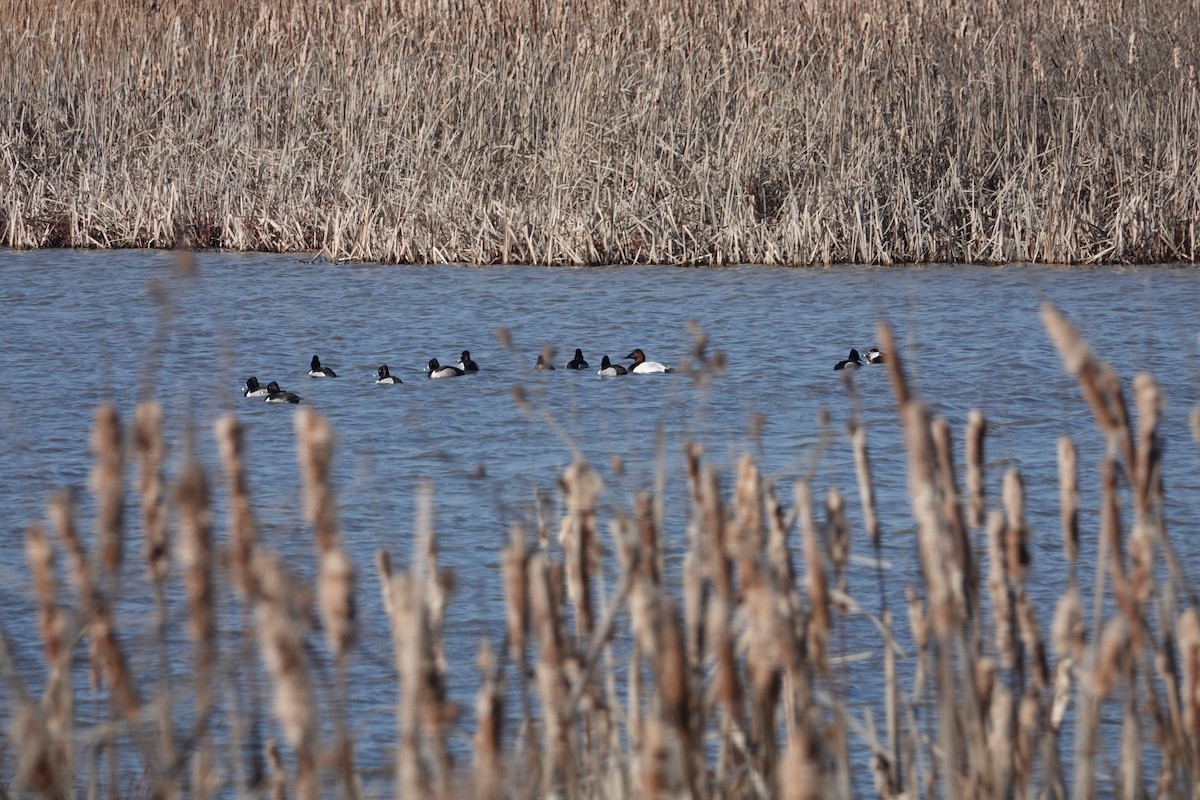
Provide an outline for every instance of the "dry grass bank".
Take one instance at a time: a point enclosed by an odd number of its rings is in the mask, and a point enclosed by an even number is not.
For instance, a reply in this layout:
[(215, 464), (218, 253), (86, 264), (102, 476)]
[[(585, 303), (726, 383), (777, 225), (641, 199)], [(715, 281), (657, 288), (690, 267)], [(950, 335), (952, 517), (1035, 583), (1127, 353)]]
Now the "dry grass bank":
[(601, 0), (595, 3), (353, 0), (345, 3), (285, 0), (264, 3), (4, 0), (0, 7), (0, 246), (217, 247), (241, 250), (316, 250), (327, 258), (412, 262), (587, 264), (629, 263), (1064, 262), (1196, 260), (1200, 199), (1199, 8), (1195, 0), (958, 3), (897, 0), (779, 3), (762, 0)]
[[(950, 428), (911, 393), (888, 329), (880, 330), (907, 444), (908, 485), (922, 576), (915, 587), (879, 571), (879, 595), (908, 616), (911, 632), (895, 638), (891, 610), (877, 614), (873, 647), (883, 699), (865, 704), (832, 654), (851, 619), (878, 605), (849, 595), (842, 577), (852, 550), (879, 549), (866, 428), (851, 424), (859, 497), (820, 493), (812, 475), (781, 493), (746, 456), (725, 480), (692, 448), (685, 463), (692, 502), (685, 531), (663, 531), (655, 497), (643, 493), (628, 513), (610, 511), (599, 475), (581, 462), (563, 471), (561, 519), (527, 535), (516, 528), (499, 558), (506, 604), (480, 654), (474, 713), (466, 713), (446, 695), (448, 674), (474, 669), (447, 663), (444, 647), (446, 608), (456, 601), (439, 560), (431, 491), (419, 490), (413, 563), (401, 570), (381, 550), (373, 573), (347, 556), (329, 475), (331, 429), (319, 414), (302, 406), (295, 415), (305, 514), (312, 531), (315, 586), (303, 586), (258, 539), (239, 423), (230, 415), (215, 426), (223, 464), (220, 478), (191, 463), (166, 483), (160, 409), (141, 405), (128, 432), (108, 405), (98, 409), (93, 438), (94, 552), (88, 553), (68, 495), (51, 499), (48, 528), (30, 526), (25, 542), (41, 640), (23, 646), (43, 649), (39, 698), (13, 670), (12, 642), (0, 635), (0, 665), (13, 726), (0, 738), (0, 790), (50, 797), (120, 794), (129, 762), (139, 764), (146, 796), (360, 797), (392, 792), (359, 771), (345, 703), (348, 666), (365, 659), (370, 686), (399, 685), (388, 780), (398, 797), (850, 797), (852, 775), (872, 774), (879, 796), (970, 798), (1136, 796), (1151, 777), (1161, 796), (1188, 796), (1200, 778), (1200, 613), (1164, 529), (1158, 418), (1164, 401), (1150, 375), (1134, 379), (1135, 426), (1117, 378), (1052, 307), (1044, 309), (1045, 324), (1109, 445), (1103, 464), (1098, 556), (1077, 567), (1079, 475), (1071, 439), (1058, 441), (1063, 546), (1068, 565), (1056, 610), (1035, 607), (1025, 584), (1031, 556), (1021, 476), (1010, 468), (996, 497), (986, 494), (985, 419), (973, 412), (966, 432), (965, 465), (955, 468)], [(114, 615), (115, 599), (132, 586), (154, 597), (156, 637), (130, 634), (140, 623)], [(367, 627), (390, 631), (394, 665), (363, 652), (358, 633)], [(136, 474), (140, 525), (121, 517), (120, 499), (127, 472)], [(681, 572), (673, 578), (663, 569), (663, 537), (688, 542)], [(459, 724), (473, 734), (470, 763), (454, 759), (449, 740)], [(356, 613), (361, 592), (381, 592), (386, 620)], [(94, 695), (108, 711), (86, 722), (79, 709)], [(213, 520), (211, 497), (227, 496), (228, 519)], [(858, 502), (865, 530), (850, 530), (846, 508)], [(99, 693), (85, 691), (89, 669)], [(1141, 755), (1154, 752), (1154, 776)], [(1192, 427), (1200, 441), (1200, 407)]]

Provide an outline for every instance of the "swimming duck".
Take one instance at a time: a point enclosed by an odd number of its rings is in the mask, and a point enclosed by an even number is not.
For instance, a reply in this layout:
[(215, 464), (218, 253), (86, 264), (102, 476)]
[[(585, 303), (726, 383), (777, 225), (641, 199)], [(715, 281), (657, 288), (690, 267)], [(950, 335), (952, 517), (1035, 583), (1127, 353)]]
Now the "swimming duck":
[(460, 362), (455, 367), (465, 373), (474, 373), (478, 372), (479, 368), (477, 364), (471, 358), (468, 350), (462, 351)]
[(646, 361), (644, 352), (639, 348), (632, 351), (626, 358), (633, 359), (635, 363), (627, 370), (631, 373), (636, 374), (663, 373), (669, 373), (674, 372), (674, 368), (659, 362)]
[(851, 349), (848, 358), (835, 364), (834, 370), (853, 369), (858, 369), (863, 365), (857, 349)]
[(403, 382), (400, 379), (390, 374), (388, 366), (385, 364), (381, 364), (377, 370), (378, 378), (376, 381), (377, 384), (399, 384)]
[(244, 397), (265, 397), (268, 393), (268, 389), (264, 387), (260, 386), (258, 379), (253, 376), (247, 379), (243, 392)]
[(597, 374), (601, 377), (609, 377), (623, 375), (627, 375), (627, 370), (622, 366), (618, 364), (612, 364), (609, 359), (608, 355), (604, 355), (601, 364), (601, 368)]
[(271, 381), (267, 387), (267, 394), (265, 398), (265, 402), (270, 403), (285, 403), (298, 404), (300, 401), (300, 397), (294, 393), (283, 390), (280, 388), (277, 382)]
[(539, 354), (534, 369), (541, 371), (555, 370), (556, 368), (553, 364), (546, 360), (544, 355)]
[(585, 360), (581, 349), (577, 348), (575, 351), (575, 357), (566, 365), (566, 369), (579, 370), (589, 368), (589, 363)]
[(874, 364), (878, 364), (885, 363), (885, 358), (883, 353), (878, 348), (872, 347), (867, 351), (867, 363)]
[(435, 357), (428, 362), (428, 373), (430, 379), (446, 378), (451, 377), (460, 376), (464, 374), (463, 370), (456, 366), (441, 366)]
[(336, 373), (332, 369), (322, 366), (318, 356), (314, 355), (310, 363), (310, 369), (307, 374), (311, 377), (336, 377)]

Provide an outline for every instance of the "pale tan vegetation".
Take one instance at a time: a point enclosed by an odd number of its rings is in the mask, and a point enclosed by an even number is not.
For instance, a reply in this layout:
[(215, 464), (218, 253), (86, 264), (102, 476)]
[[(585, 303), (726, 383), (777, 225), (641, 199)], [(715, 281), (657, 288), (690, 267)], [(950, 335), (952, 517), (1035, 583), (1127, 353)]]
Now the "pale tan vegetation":
[(764, 0), (519, 0), (388, 0), (148, 3), (132, 0), (4, 0), (0, 5), (0, 246), (188, 247), (315, 252), (328, 259), (466, 263), (621, 264), (1004, 262), (1195, 261), (1200, 213), (1199, 9), (1193, 0), (979, 2), (876, 0), (783, 3)]
[[(1162, 796), (1187, 796), (1200, 779), (1200, 612), (1164, 527), (1160, 423), (1164, 400), (1150, 375), (1135, 376), (1131, 420), (1121, 383), (1059, 312), (1047, 304), (1042, 319), (1106, 442), (1095, 557), (1080, 565), (1078, 455), (1069, 438), (1057, 442), (1065, 579), (1055, 611), (1035, 607), (1027, 584), (1032, 556), (1024, 482), (1015, 467), (994, 478), (1003, 488), (989, 502), (984, 447), (987, 420), (974, 411), (966, 431), (965, 495), (952, 457), (954, 432), (912, 391), (890, 329), (879, 327), (904, 433), (919, 574), (906, 586), (876, 561), (880, 605), (853, 596), (844, 578), (856, 540), (879, 554), (881, 537), (866, 428), (855, 414), (845, 446), (826, 432), (787, 499), (746, 455), (728, 488), (695, 444), (685, 451), (690, 504), (683, 530), (665, 530), (661, 500), (643, 491), (626, 510), (613, 503), (601, 475), (580, 460), (563, 470), (558, 535), (547, 518), (531, 533), (516, 525), (497, 558), (504, 604), (480, 647), (474, 714), (448, 693), (450, 674), (471, 669), (446, 660), (446, 610), (455, 601), (449, 567), (439, 561), (433, 487), (419, 485), (411, 564), (399, 569), (385, 550), (375, 558), (382, 613), (363, 619), (329, 474), (335, 439), (326, 420), (310, 408), (294, 412), (305, 515), (314, 543), (311, 588), (256, 536), (241, 427), (231, 414), (216, 423), (223, 483), (189, 457), (165, 492), (161, 414), (156, 404), (141, 404), (128, 437), (112, 405), (100, 406), (94, 428), (95, 555), (88, 555), (69, 493), (50, 498), (47, 525), (30, 525), (25, 542), (38, 635), (45, 675), (18, 674), (10, 639), (0, 634), (0, 669), (10, 701), (0, 792), (53, 798), (121, 793), (133, 763), (146, 796), (364, 797), (850, 797), (872, 777), (878, 797), (1092, 797), (1099, 791), (1134, 798), (1151, 782)], [(347, 665), (363, 660), (373, 692), (396, 686), (388, 775), (365, 777), (355, 762), (355, 726), (348, 723)], [(883, 668), (870, 700), (848, 683), (840, 645), (851, 618), (866, 615), (878, 635), (867, 646)], [(128, 450), (136, 454), (145, 569), (120, 570), (131, 518), (119, 514)], [(837, 445), (851, 448), (862, 506), (855, 517), (836, 488), (816, 494), (823, 453)], [(115, 611), (141, 574), (158, 611), (149, 627)], [(363, 652), (364, 628), (393, 645), (393, 664)], [(687, 545), (680, 568), (664, 569), (665, 538)], [(226, 486), (228, 521), (214, 525), (211, 509), (217, 485)], [(904, 589), (909, 627), (895, 628), (891, 607)], [(1094, 570), (1089, 620), (1078, 572)], [(222, 606), (240, 609), (230, 630), (216, 626)], [(98, 698), (108, 714), (87, 720), (80, 708)], [(167, 594), (183, 598), (180, 614), (168, 615)], [(59, 592), (62, 555), (72, 596)], [(140, 640), (158, 652), (132, 652)]]

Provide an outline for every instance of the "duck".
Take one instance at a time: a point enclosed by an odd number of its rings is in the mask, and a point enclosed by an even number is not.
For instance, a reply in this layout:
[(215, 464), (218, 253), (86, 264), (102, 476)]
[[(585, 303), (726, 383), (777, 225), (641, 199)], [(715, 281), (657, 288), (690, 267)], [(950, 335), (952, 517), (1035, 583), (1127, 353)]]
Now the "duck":
[(268, 388), (260, 386), (257, 377), (252, 376), (247, 379), (243, 392), (244, 397), (265, 397), (268, 393)]
[(435, 357), (428, 362), (428, 374), (430, 379), (446, 378), (451, 377), (460, 376), (464, 374), (464, 370), (456, 366), (441, 366)]
[(463, 373), (474, 373), (478, 372), (479, 368), (476, 362), (471, 359), (470, 354), (468, 350), (462, 351), (460, 360), (456, 367), (458, 369)]
[(589, 367), (589, 363), (585, 360), (581, 349), (576, 348), (574, 357), (566, 366), (567, 369), (576, 370), (581, 370)]
[(385, 364), (381, 364), (377, 370), (378, 378), (375, 383), (380, 384), (398, 384), (402, 383), (402, 380), (390, 374), (388, 366)]
[(318, 356), (314, 355), (310, 363), (310, 369), (307, 374), (311, 377), (337, 377), (335, 372), (331, 369), (327, 367), (323, 367)]
[(885, 363), (885, 358), (883, 353), (878, 348), (872, 347), (867, 351), (867, 363), (872, 364), (880, 364)]
[(298, 404), (300, 401), (300, 397), (294, 393), (286, 391), (281, 389), (277, 382), (271, 381), (266, 388), (267, 393), (265, 399), (265, 403), (285, 403)]
[(541, 371), (555, 370), (556, 368), (553, 363), (548, 362), (544, 355), (539, 354), (534, 369)]
[(851, 349), (848, 358), (835, 364), (834, 370), (857, 369), (862, 366), (862, 361), (857, 349)]
[(627, 375), (627, 370), (621, 365), (611, 363), (608, 355), (604, 355), (601, 364), (601, 368), (597, 374), (601, 377), (609, 377), (623, 375)]
[(674, 368), (659, 362), (646, 361), (643, 350), (639, 348), (632, 351), (626, 358), (635, 360), (633, 364), (627, 371), (634, 374), (665, 373), (669, 373), (674, 372)]

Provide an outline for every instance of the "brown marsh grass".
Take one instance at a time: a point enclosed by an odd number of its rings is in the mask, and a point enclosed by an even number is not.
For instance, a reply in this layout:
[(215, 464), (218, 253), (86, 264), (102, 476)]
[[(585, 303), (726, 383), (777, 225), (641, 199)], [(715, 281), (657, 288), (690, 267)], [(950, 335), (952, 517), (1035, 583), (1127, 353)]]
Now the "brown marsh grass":
[[(111, 405), (100, 406), (94, 422), (94, 535), (83, 535), (68, 492), (50, 498), (46, 524), (30, 524), (25, 541), (41, 656), (20, 654), (45, 670), (33, 680), (15, 670), (13, 640), (0, 634), (0, 661), (10, 726), (0, 737), (0, 796), (92, 797), (127, 795), (130, 764), (142, 776), (136, 796), (343, 797), (851, 797), (871, 779), (880, 798), (1140, 797), (1151, 782), (1160, 796), (1189, 796), (1200, 781), (1200, 611), (1165, 529), (1159, 424), (1164, 400), (1151, 375), (1136, 375), (1130, 405), (1123, 384), (1054, 307), (1044, 306), (1044, 324), (1105, 440), (1098, 532), (1079, 531), (1078, 459), (1069, 437), (1057, 442), (1064, 555), (1069, 566), (1054, 613), (1034, 606), (1026, 582), (1032, 555), (1023, 480), (1015, 468), (991, 480), (1003, 486), (997, 497), (984, 494), (986, 419), (972, 412), (965, 437), (965, 493), (952, 455), (955, 432), (912, 391), (889, 328), (879, 326), (907, 448), (908, 492), (920, 568), (915, 584), (901, 587), (879, 567), (881, 609), (871, 653), (882, 662), (880, 703), (856, 697), (833, 647), (850, 613), (867, 613), (842, 578), (854, 541), (880, 547), (867, 429), (855, 418), (850, 433), (864, 529), (850, 530), (847, 495), (814, 492), (823, 444), (791, 491), (762, 476), (749, 454), (724, 478), (694, 445), (685, 452), (690, 505), (683, 531), (664, 530), (660, 500), (647, 490), (625, 511), (603, 501), (605, 482), (586, 462), (571, 463), (561, 474), (562, 518), (530, 535), (517, 525), (497, 558), (505, 605), (480, 648), (473, 714), (449, 697), (449, 676), (472, 668), (445, 658), (446, 610), (455, 600), (450, 571), (439, 561), (432, 486), (419, 485), (411, 564), (399, 566), (381, 549), (372, 580), (387, 619), (359, 619), (355, 565), (344, 547), (329, 470), (334, 434), (319, 413), (301, 407), (294, 416), (306, 519), (315, 540), (311, 587), (257, 539), (240, 424), (230, 415), (216, 422), (222, 478), (188, 458), (169, 491), (164, 487), (161, 413), (152, 402), (139, 406), (129, 434)], [(363, 660), (375, 682), (397, 684), (389, 775), (366, 775), (355, 765), (355, 726), (347, 724), (347, 664)], [(150, 641), (114, 609), (136, 574), (152, 589), (157, 609)], [(118, 513), (127, 464), (136, 461), (143, 549), (125, 548), (135, 516)], [(390, 629), (393, 663), (364, 652), (357, 632), (366, 625)], [(663, 567), (663, 540), (687, 542), (682, 567), (673, 577)], [(909, 627), (899, 636), (885, 597), (906, 591)], [(220, 630), (214, 623), (224, 603), (240, 609), (241, 630)], [(168, 666), (167, 639), (174, 629), (190, 670)], [(1081, 536), (1099, 537), (1094, 563), (1075, 563)], [(228, 521), (216, 522), (210, 507), (218, 491), (227, 493)], [(451, 742), (455, 729), (471, 731), (469, 751)], [(182, 597), (181, 613), (168, 617), (166, 595)], [(121, 559), (137, 557), (144, 569), (119, 571)], [(81, 707), (98, 702), (108, 711), (89, 719)], [(139, 640), (158, 650), (148, 656), (130, 651)], [(1191, 416), (1200, 442), (1200, 408)]]
[(563, 264), (787, 264), (1038, 261), (1060, 263), (1196, 261), (1200, 198), (1199, 8), (1194, 0), (1107, 0), (955, 3), (948, 0), (847, 0), (783, 3), (760, 0), (646, 0), (638, 2), (395, 0), (146, 3), (133, 0), (2, 0), (0, 9), (0, 247), (174, 247), (314, 252), (329, 260)]

